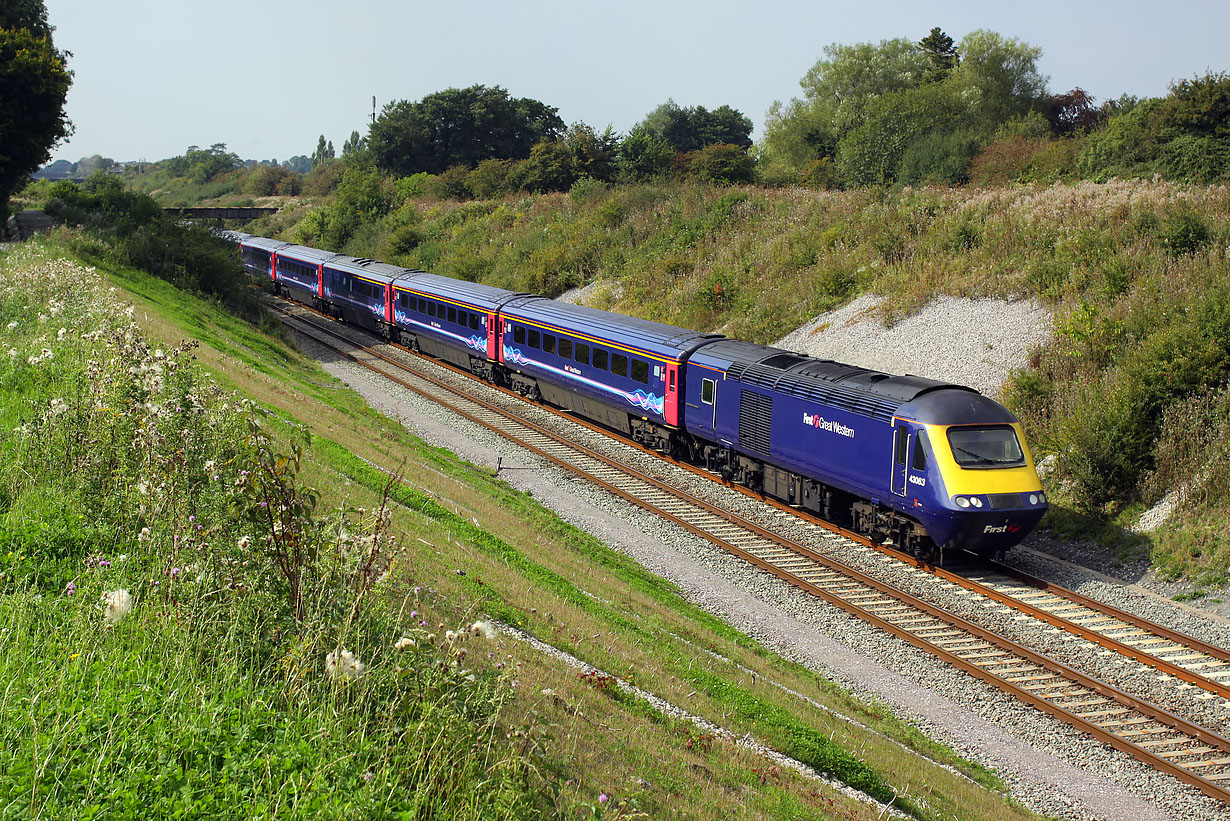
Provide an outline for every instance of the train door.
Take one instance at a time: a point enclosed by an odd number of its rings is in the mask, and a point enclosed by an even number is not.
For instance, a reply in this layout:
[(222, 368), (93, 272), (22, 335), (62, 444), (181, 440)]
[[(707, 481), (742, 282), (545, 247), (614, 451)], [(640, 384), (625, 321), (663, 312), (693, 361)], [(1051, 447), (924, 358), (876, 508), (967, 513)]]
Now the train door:
[(487, 343), (487, 354), (489, 359), (494, 360), (499, 360), (498, 333), (497, 314), (493, 311), (486, 313)]
[(679, 364), (671, 361), (666, 367), (664, 410), (664, 419), (668, 425), (678, 425), (679, 421), (678, 414), (678, 374)]
[(907, 456), (909, 448), (910, 431), (906, 424), (900, 420), (894, 420), (893, 459), (891, 481), (891, 489), (894, 494), (904, 496), (906, 492), (907, 474)]

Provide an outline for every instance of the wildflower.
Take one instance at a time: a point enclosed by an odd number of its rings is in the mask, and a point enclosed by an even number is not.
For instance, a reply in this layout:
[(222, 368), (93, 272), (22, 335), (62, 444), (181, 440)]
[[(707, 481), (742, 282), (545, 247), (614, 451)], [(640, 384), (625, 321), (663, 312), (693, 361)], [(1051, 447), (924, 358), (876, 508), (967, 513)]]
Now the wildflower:
[(601, 804), (605, 804), (609, 799), (605, 793), (601, 793), (598, 798), (598, 802)]
[(214, 473), (216, 464), (216, 460), (207, 460), (204, 464), (204, 468), (205, 472), (210, 474)]
[(550, 697), (555, 695), (555, 691), (550, 688), (543, 688), (541, 691), (542, 695)]
[(18, 355), (18, 351), (14, 348), (10, 348), (7, 353), (10, 359), (15, 359)]
[(403, 636), (396, 642), (394, 646), (396, 650), (401, 651), (417, 646), (414, 641), (408, 637)]
[(12, 321), (8, 323), (7, 328), (10, 331), (15, 329), (18, 325), (18, 321)]
[(131, 595), (126, 589), (105, 592), (102, 597), (105, 604), (104, 622), (108, 625), (114, 625), (132, 610), (133, 602)]
[(246, 535), (238, 538), (237, 546), (241, 549), (245, 550), (249, 548), (251, 539)]
[(480, 620), (472, 624), (470, 628), (471, 635), (480, 636), (488, 640), (492, 640), (496, 638), (497, 632), (493, 625), (489, 622)]
[(62, 327), (57, 332), (57, 341), (63, 341), (67, 333), (67, 329)]
[(452, 643), (456, 641), (463, 634), (450, 630), (445, 633), (445, 639), (448, 643)]
[(325, 666), (327, 675), (333, 679), (352, 680), (360, 678), (366, 672), (366, 665), (356, 659), (353, 653), (343, 648), (343, 649), (333, 651), (326, 655)]
[(150, 541), (151, 537), (151, 530), (147, 527), (143, 527), (138, 534), (137, 538), (139, 543), (145, 543)]
[(51, 414), (58, 416), (63, 414), (69, 410), (68, 405), (58, 398), (52, 398), (50, 405)]
[(74, 595), (76, 588), (74, 581), (69, 581), (66, 586), (64, 591), (65, 595), (70, 596)]

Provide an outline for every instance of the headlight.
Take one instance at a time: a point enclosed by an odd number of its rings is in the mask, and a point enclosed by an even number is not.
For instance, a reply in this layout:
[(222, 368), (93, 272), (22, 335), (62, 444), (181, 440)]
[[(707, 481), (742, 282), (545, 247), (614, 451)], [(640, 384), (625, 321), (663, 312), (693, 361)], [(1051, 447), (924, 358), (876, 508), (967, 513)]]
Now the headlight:
[(1031, 493), (1028, 498), (1031, 505), (1037, 505), (1039, 500), (1037, 494), (1033, 494)]
[(977, 508), (980, 508), (984, 505), (981, 499), (977, 497), (971, 497), (970, 501), (973, 506)]
[(970, 505), (970, 501), (965, 497), (958, 496), (953, 499), (956, 505), (962, 508), (968, 508)]
[(1048, 503), (1046, 497), (1044, 493), (1040, 492), (1038, 495), (1039, 499), (1039, 503), (1044, 504)]

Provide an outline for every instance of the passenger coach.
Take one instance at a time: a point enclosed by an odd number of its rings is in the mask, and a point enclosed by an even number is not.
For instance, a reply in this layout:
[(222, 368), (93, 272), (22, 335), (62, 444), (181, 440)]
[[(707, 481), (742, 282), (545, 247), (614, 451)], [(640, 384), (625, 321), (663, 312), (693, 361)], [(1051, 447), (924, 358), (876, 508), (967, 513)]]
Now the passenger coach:
[(501, 310), (501, 361), (509, 371), (510, 386), (524, 394), (572, 411), (621, 432), (650, 447), (667, 452), (676, 449), (681, 422), (679, 398), (683, 389), (682, 364), (690, 353), (707, 342), (720, 337), (534, 296), (524, 296), (505, 304)]

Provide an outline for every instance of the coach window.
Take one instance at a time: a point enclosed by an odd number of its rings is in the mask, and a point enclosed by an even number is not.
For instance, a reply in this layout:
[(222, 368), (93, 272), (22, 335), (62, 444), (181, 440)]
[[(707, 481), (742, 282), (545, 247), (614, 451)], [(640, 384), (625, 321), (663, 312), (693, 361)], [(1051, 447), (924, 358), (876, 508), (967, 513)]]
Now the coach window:
[(628, 359), (625, 355), (617, 353), (613, 353), (611, 359), (611, 365), (610, 369), (612, 374), (623, 377), (627, 377), (628, 363)]
[(513, 333), (514, 343), (519, 344), (526, 344), (526, 328), (523, 326), (514, 326)]
[(574, 358), (576, 362), (583, 364), (589, 364), (590, 354), (590, 346), (587, 344), (578, 342), (575, 346), (575, 351)]
[(456, 309), (450, 305), (447, 309), (448, 315), (448, 321), (451, 323), (456, 323), (457, 319)]
[(456, 316), (458, 324), (464, 328), (468, 325), (467, 317), (467, 312), (462, 309), (457, 309)]
[(476, 313), (469, 313), (469, 328), (472, 330), (479, 330), (480, 326), (480, 316)]
[(540, 348), (541, 344), (541, 335), (539, 331), (535, 329), (529, 329), (529, 346), (533, 348)]
[(592, 363), (594, 367), (604, 370), (608, 370), (608, 350), (596, 348), (593, 351), (593, 356)]
[(643, 384), (648, 384), (649, 365), (645, 361), (638, 359), (631, 360), (631, 367), (630, 374), (632, 379)]
[(714, 379), (702, 378), (702, 384), (701, 399), (704, 404), (713, 405), (716, 383)]
[(572, 339), (561, 337), (558, 343), (558, 354), (561, 358), (568, 359), (572, 359)]
[(556, 346), (556, 337), (551, 334), (544, 334), (542, 341), (542, 349), (544, 352), (554, 354)]
[(427, 314), (427, 303), (426, 298), (417, 298), (417, 302), (418, 312), (421, 314)]

